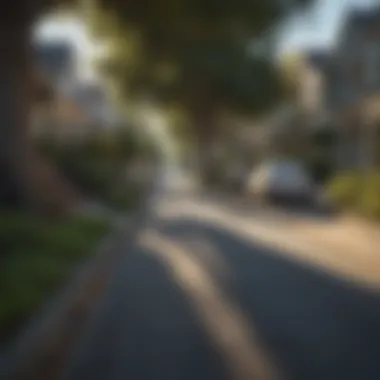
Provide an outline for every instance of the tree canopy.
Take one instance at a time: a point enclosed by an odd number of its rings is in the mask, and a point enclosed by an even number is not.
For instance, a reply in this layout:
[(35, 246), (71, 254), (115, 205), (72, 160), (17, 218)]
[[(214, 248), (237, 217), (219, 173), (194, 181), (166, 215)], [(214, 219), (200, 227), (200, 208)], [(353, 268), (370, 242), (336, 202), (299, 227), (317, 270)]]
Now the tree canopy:
[[(146, 98), (165, 107), (174, 103), (185, 109), (192, 120), (192, 129), (198, 141), (206, 150), (212, 140), (218, 132), (217, 117), (221, 110), (233, 113), (260, 113), (277, 102), (282, 95), (283, 87), (282, 79), (267, 55), (263, 55), (252, 57), (247, 49), (254, 40), (267, 38), (268, 28), (279, 22), (286, 13), (292, 9), (292, 5), (282, 6), (279, 1), (227, 0), (143, 0), (139, 1), (95, 0), (88, 3), (87, 12), (88, 20), (96, 36), (108, 42), (108, 54), (101, 66), (104, 73), (110, 77), (119, 95), (130, 100)], [(304, 0), (290, 2), (294, 5), (307, 2)]]
[(264, 38), (266, 29), (283, 16), (286, 10), (273, 1), (257, 2), (245, 0), (232, 1), (228, 0), (146, 0), (137, 2), (125, 1), (100, 1), (93, 2), (89, 12), (89, 19), (97, 35), (108, 38), (111, 49), (103, 68), (105, 72), (116, 78), (122, 94), (129, 96), (138, 94), (152, 97), (157, 101), (180, 100), (189, 106), (195, 106), (216, 103), (225, 107), (234, 107), (241, 109), (259, 110), (277, 99), (281, 85), (277, 73), (266, 57), (251, 58), (246, 51), (253, 38)]
[(293, 54), (285, 57), (284, 58), (281, 63), (280, 70), (286, 94), (290, 99), (294, 99), (297, 94), (297, 92), (299, 85), (299, 79), (300, 79), (299, 75), (301, 71), (304, 64), (304, 57), (299, 54)]
[[(192, 130), (207, 152), (210, 140), (218, 130), (216, 120), (219, 110), (256, 112), (268, 106), (279, 94), (279, 85), (274, 70), (264, 56), (253, 60), (247, 53), (247, 48), (254, 39), (266, 37), (267, 28), (280, 20), (295, 5), (308, 0), (256, 0), (93, 0), (89, 0), (89, 20), (97, 31), (109, 41), (112, 52), (107, 59), (105, 70), (113, 80), (114, 84), (122, 98), (135, 99), (147, 98), (163, 105), (178, 104), (185, 109), (192, 120)], [(24, 193), (19, 198), (26, 198), (24, 189), (29, 187), (27, 145), (26, 135), (30, 102), (26, 88), (30, 79), (28, 74), (32, 53), (29, 45), (31, 27), (41, 13), (58, 6), (65, 5), (83, 6), (87, 0), (31, 0), (20, 3), (17, 8), (7, 0), (4, 5), (1, 19), (3, 27), (1, 36), (5, 54), (1, 68), (4, 95), (2, 133), (3, 154), (0, 160), (3, 182), (11, 185), (4, 186), (4, 193)]]

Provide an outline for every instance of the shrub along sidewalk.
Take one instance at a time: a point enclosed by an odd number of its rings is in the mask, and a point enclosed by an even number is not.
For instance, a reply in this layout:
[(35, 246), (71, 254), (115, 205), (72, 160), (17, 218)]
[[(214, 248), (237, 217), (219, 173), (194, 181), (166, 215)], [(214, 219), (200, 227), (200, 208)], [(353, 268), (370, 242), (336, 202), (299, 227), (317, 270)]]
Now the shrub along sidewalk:
[(380, 220), (380, 172), (372, 172), (367, 174), (359, 173), (347, 173), (336, 176), (330, 183), (328, 191), (333, 206), (344, 212), (352, 213), (374, 220)]
[(374, 222), (370, 222), (356, 217), (337, 217), (330, 220), (315, 220), (299, 218), (292, 221), (293, 228), (300, 232), (306, 237), (323, 243), (331, 248), (336, 250), (339, 254), (351, 253), (359, 255), (368, 255), (380, 258), (378, 254), (380, 243), (380, 225)]
[(135, 166), (136, 160), (148, 161), (153, 164), (156, 162), (154, 149), (141, 143), (129, 130), (116, 130), (109, 132), (96, 133), (87, 137), (85, 141), (79, 141), (75, 143), (56, 140), (48, 136), (42, 137), (38, 140), (39, 149), (43, 157), (55, 166), (66, 180), (74, 186), (87, 199), (104, 204), (115, 211), (129, 211), (134, 204), (144, 184), (138, 183), (132, 178), (128, 178), (128, 171)]
[[(44, 304), (47, 299), (68, 280), (72, 272), (80, 262), (94, 255), (101, 240), (118, 222), (135, 209), (142, 199), (147, 183), (136, 183), (127, 179), (125, 173), (133, 158), (146, 153), (147, 148), (140, 146), (133, 135), (128, 131), (121, 130), (116, 133), (110, 134), (91, 135), (87, 140), (76, 144), (59, 141), (47, 136), (37, 141), (42, 160), (40, 171), (52, 173), (47, 169), (55, 167), (69, 185), (73, 185), (81, 195), (75, 207), (75, 216), (65, 217), (60, 220), (41, 217), (32, 214), (0, 212), (0, 346), (12, 337), (17, 329)], [(53, 191), (62, 190), (60, 182), (58, 188)], [(45, 159), (50, 165), (44, 165)]]
[[(0, 241), (4, 240), (13, 251), (13, 255), (3, 255), (0, 259), (7, 263), (7, 268), (0, 268), (0, 277), (12, 268), (13, 275), (8, 275), (8, 289), (0, 293), (0, 299), (7, 299), (8, 306), (3, 309), (0, 324), (0, 348), (6, 348), (0, 360), (0, 377), (8, 378), (38, 380), (50, 380), (59, 378), (68, 356), (85, 326), (97, 302), (101, 298), (120, 259), (133, 239), (135, 229), (144, 218), (153, 187), (154, 176), (144, 186), (140, 186), (140, 194), (134, 197), (133, 206), (128, 207), (128, 212), (118, 213), (101, 204), (89, 205), (78, 211), (83, 217), (76, 216), (70, 219), (55, 223), (28, 215), (10, 215), (0, 214), (0, 220), (9, 221), (10, 217), (15, 218), (12, 229), (5, 223), (0, 223)], [(37, 257), (39, 262), (28, 267), (27, 261), (23, 263), (24, 257), (31, 262)], [(0, 283), (0, 290), (4, 289), (4, 285)], [(22, 237), (18, 243), (16, 236)], [(6, 332), (9, 327), (12, 334)]]
[(6, 344), (9, 339), (14, 336), (20, 326), (39, 310), (44, 304), (69, 278), (79, 263), (93, 255), (102, 238), (111, 230), (111, 223), (99, 217), (74, 217), (59, 221), (52, 220), (21, 213), (20, 214), (0, 212), (0, 237), (1, 251), (0, 262), (0, 344)]

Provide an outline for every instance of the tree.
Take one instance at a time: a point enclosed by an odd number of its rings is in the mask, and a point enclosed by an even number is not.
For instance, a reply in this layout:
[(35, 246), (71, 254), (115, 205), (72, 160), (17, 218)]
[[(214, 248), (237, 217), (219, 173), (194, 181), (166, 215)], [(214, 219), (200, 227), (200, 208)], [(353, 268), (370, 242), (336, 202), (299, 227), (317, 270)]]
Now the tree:
[(287, 55), (281, 62), (280, 70), (285, 89), (286, 97), (290, 99), (290, 100), (294, 100), (297, 96), (300, 83), (299, 82), (300, 77), (299, 76), (304, 63), (302, 55), (297, 54)]
[(17, 7), (8, 0), (3, 4), (0, 19), (1, 26), (0, 37), (0, 50), (2, 58), (0, 64), (0, 113), (1, 117), (0, 136), (1, 145), (0, 150), (0, 202), (2, 206), (17, 207), (36, 205), (35, 198), (30, 189), (34, 180), (30, 168), (35, 160), (31, 159), (31, 147), (28, 140), (28, 130), (30, 109), (36, 94), (34, 85), (36, 79), (32, 61), (33, 57), (31, 42), (32, 28), (42, 10), (51, 3), (47, 0), (35, 0), (26, 2)]
[[(248, 41), (262, 34), (268, 25), (279, 20), (288, 9), (279, 6), (279, 1), (225, 0), (143, 0), (138, 1), (100, 0), (98, 6), (102, 13), (113, 11), (113, 16), (122, 33), (135, 38), (139, 51), (132, 70), (127, 70), (129, 63), (124, 59), (125, 69), (120, 81), (128, 89), (127, 93), (138, 97), (147, 95), (163, 102), (177, 98), (191, 111), (201, 146), (207, 147), (216, 129), (214, 117), (218, 108), (224, 107), (261, 105), (266, 89), (269, 95), (270, 86), (262, 86), (264, 75), (257, 75), (257, 69), (263, 67), (262, 62), (252, 66), (245, 53)], [(27, 131), (30, 106), (30, 72), (32, 56), (30, 45), (31, 28), (38, 17), (44, 10), (57, 4), (78, 4), (77, 0), (31, 0), (20, 3), (17, 7), (7, 0), (2, 7), (0, 41), (2, 60), (0, 64), (1, 143), (0, 170), (1, 188), (0, 195), (2, 203), (17, 205), (35, 205), (34, 195), (28, 191), (33, 181), (30, 175), (30, 148)], [(168, 72), (176, 73), (171, 77)]]
[[(22, 130), (27, 123), (27, 113), (25, 108), (28, 101), (25, 89), (25, 85), (28, 81), (28, 67), (27, 63), (28, 47), (29, 15), (24, 11), (11, 10), (9, 3), (5, 8), (0, 17), (2, 27), (0, 33), (2, 59), (0, 63), (0, 107), (2, 119), (1, 126), (0, 172), (1, 180), (1, 198), (8, 203), (16, 204), (19, 201), (23, 180), (21, 173), (24, 173), (25, 167), (24, 154), (25, 134)], [(19, 159), (15, 158), (19, 155)]]
[(210, 144), (218, 132), (218, 124), (217, 115), (222, 108), (237, 112), (261, 112), (275, 102), (282, 93), (281, 81), (275, 69), (266, 57), (251, 58), (247, 53), (248, 43), (265, 32), (266, 28), (279, 20), (286, 12), (274, 2), (196, 0), (169, 1), (165, 0), (146, 0), (138, 2), (118, 2), (117, 12), (111, 9), (114, 5), (112, 1), (100, 1), (91, 9), (89, 19), (98, 35), (104, 35), (111, 40), (111, 47), (106, 63), (103, 67), (104, 71), (117, 80), (120, 95), (135, 98), (148, 97), (158, 103), (165, 104), (174, 101), (186, 109), (193, 120), (192, 125), (204, 164), (209, 161)]

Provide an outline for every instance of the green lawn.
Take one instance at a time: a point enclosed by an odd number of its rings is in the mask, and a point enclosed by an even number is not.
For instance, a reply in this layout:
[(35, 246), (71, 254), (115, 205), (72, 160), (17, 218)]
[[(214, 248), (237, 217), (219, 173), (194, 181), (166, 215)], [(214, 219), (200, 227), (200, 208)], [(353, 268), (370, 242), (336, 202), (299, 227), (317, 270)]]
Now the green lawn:
[(91, 218), (78, 217), (58, 222), (30, 215), (0, 212), (0, 341), (5, 341), (11, 337), (19, 327), (23, 323), (41, 307), (70, 277), (73, 271), (81, 261), (95, 254), (100, 241), (110, 230), (110, 224), (104, 220)]

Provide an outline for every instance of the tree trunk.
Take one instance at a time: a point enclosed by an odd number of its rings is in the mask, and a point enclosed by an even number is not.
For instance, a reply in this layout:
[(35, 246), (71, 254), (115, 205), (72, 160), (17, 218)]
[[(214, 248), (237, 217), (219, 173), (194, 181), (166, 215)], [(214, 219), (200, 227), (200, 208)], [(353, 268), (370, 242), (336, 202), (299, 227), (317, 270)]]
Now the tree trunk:
[(15, 7), (11, 18), (7, 12), (0, 14), (0, 51), (1, 55), (0, 66), (0, 182), (0, 207), (14, 209), (25, 208), (45, 214), (61, 215), (65, 212), (71, 212), (79, 200), (79, 196), (54, 168), (42, 159), (32, 145), (29, 134), (29, 125), (31, 121), (31, 110), (33, 102), (33, 72), (34, 66), (32, 50), (30, 45), (31, 31), (33, 23), (33, 12), (24, 8)]
[(212, 84), (207, 77), (201, 77), (196, 80), (193, 80), (188, 91), (189, 95), (187, 102), (188, 108), (191, 112), (192, 116), (193, 128), (194, 135), (197, 147), (197, 153), (198, 169), (201, 182), (206, 185), (213, 181), (213, 173), (215, 168), (214, 151), (214, 147), (218, 133), (217, 132), (217, 120), (216, 113), (218, 106), (217, 95), (214, 93)]
[(216, 134), (216, 121), (213, 114), (212, 109), (207, 107), (204, 111), (194, 115), (195, 132), (198, 149), (199, 172), (201, 180), (204, 185), (208, 185), (214, 182), (215, 163), (215, 145), (217, 137)]
[(340, 171), (344, 170), (346, 165), (347, 165), (346, 158), (346, 135), (344, 129), (346, 126), (341, 123), (339, 123), (337, 129), (337, 140), (336, 145), (335, 166), (335, 171)]
[(337, 171), (341, 172), (345, 172), (354, 171), (358, 169), (358, 141), (357, 136), (358, 120), (356, 112), (346, 115), (348, 116), (340, 120), (339, 119), (339, 123), (337, 137), (336, 167)]
[(0, 19), (1, 24), (0, 33), (0, 51), (1, 55), (0, 68), (0, 115), (1, 119), (0, 132), (0, 202), (3, 207), (24, 207), (28, 202), (26, 191), (27, 183), (26, 169), (27, 159), (27, 129), (30, 103), (29, 94), (30, 73), (29, 56), (29, 44), (31, 21), (25, 17), (21, 17), (11, 20), (6, 18), (6, 12)]
[(376, 136), (376, 132), (375, 123), (367, 118), (366, 119), (366, 115), (361, 115), (360, 133), (359, 140), (359, 151), (360, 165), (361, 171), (365, 174), (370, 173), (374, 170), (375, 166), (375, 158)]

